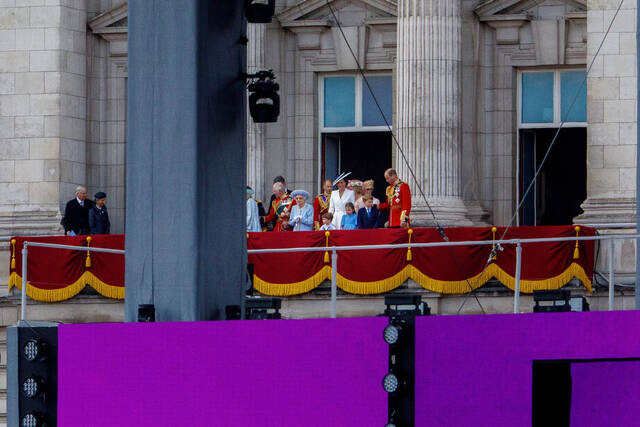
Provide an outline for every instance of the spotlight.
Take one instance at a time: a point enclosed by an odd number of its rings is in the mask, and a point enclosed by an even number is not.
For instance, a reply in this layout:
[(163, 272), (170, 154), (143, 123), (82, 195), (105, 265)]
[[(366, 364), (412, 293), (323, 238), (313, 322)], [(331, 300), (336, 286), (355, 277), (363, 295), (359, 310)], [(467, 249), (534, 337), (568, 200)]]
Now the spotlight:
[(138, 322), (155, 322), (155, 308), (153, 304), (140, 304), (138, 307)]
[(399, 381), (395, 374), (391, 372), (387, 374), (386, 374), (384, 378), (383, 379), (383, 389), (388, 393), (394, 393), (398, 390), (399, 386)]
[(393, 345), (397, 343), (399, 339), (400, 331), (400, 326), (396, 326), (396, 325), (391, 324), (387, 326), (386, 326), (383, 332), (383, 337), (385, 342), (390, 345)]
[(35, 398), (43, 392), (43, 388), (44, 384), (42, 380), (38, 377), (27, 377), (23, 382), (22, 387), (22, 391), (26, 398), (33, 399)]
[[(542, 291), (533, 291), (533, 297), (535, 304), (533, 308), (533, 312), (567, 312), (571, 311), (571, 307), (570, 303), (571, 297), (571, 292), (568, 290), (542, 290)], [(550, 302), (552, 305), (541, 305), (540, 302)]]
[(33, 412), (29, 412), (22, 417), (21, 423), (21, 427), (41, 427), (46, 426), (41, 415), (37, 413)]
[(26, 360), (31, 362), (42, 359), (44, 356), (44, 344), (41, 340), (37, 339), (28, 339), (23, 347), (23, 354)]
[(245, 14), (249, 23), (270, 23), (274, 14), (275, 10), (275, 0), (246, 0), (245, 5)]
[(278, 93), (279, 85), (275, 81), (275, 77), (272, 70), (261, 70), (254, 74), (244, 76), (251, 80), (248, 85), (248, 89), (250, 93), (249, 98), (249, 108), (250, 114), (255, 123), (267, 123), (276, 122), (280, 111), (280, 98)]
[(245, 318), (252, 320), (277, 319), (281, 319), (281, 315), (279, 311), (281, 307), (281, 299), (275, 298), (245, 298)]

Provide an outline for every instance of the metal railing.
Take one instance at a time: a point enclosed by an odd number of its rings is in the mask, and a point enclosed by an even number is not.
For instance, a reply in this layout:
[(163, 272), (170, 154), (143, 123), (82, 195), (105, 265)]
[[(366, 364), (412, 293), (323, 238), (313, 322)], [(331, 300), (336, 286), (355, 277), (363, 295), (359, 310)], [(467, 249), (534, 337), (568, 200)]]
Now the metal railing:
[(640, 238), (640, 234), (625, 234), (623, 235), (606, 235), (575, 237), (562, 237), (519, 239), (468, 241), (458, 241), (385, 245), (341, 246), (336, 246), (305, 248), (254, 249), (247, 251), (249, 255), (253, 254), (330, 251), (332, 254), (331, 258), (332, 268), (331, 293), (331, 303), (330, 310), (332, 319), (336, 317), (337, 290), (337, 263), (339, 251), (416, 248), (423, 248), (453, 246), (494, 245), (516, 245), (516, 261), (514, 303), (514, 313), (519, 314), (520, 284), (522, 261), (522, 245), (548, 242), (579, 241), (596, 241), (609, 240), (609, 305), (608, 309), (613, 311), (614, 303), (614, 265), (613, 258), (614, 240), (633, 239)]
[[(516, 245), (516, 261), (514, 303), (514, 313), (519, 313), (520, 284), (522, 261), (522, 245), (548, 242), (579, 241), (609, 241), (608, 249), (609, 283), (608, 310), (614, 310), (614, 282), (615, 278), (613, 257), (614, 249), (614, 240), (635, 239), (640, 238), (640, 234), (588, 236), (578, 237), (563, 237), (495, 240), (437, 242), (425, 243), (340, 246), (293, 248), (263, 249), (252, 249), (247, 251), (248, 254), (307, 252), (330, 251), (331, 255), (332, 276), (331, 281), (331, 301), (330, 310), (332, 319), (336, 317), (337, 292), (337, 273), (338, 251), (389, 249), (426, 248), (452, 246), (497, 245)], [(34, 242), (23, 241), (22, 254), (22, 280), (21, 303), (21, 320), (26, 320), (26, 307), (27, 297), (26, 293), (27, 277), (28, 246), (121, 254), (126, 254), (124, 250)]]

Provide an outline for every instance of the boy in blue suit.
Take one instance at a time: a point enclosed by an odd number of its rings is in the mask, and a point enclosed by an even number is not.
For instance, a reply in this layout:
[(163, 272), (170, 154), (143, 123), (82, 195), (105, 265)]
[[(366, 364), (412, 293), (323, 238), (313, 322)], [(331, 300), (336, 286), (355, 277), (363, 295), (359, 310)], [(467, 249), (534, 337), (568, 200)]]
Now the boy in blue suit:
[(377, 206), (373, 205), (373, 195), (366, 195), (362, 197), (365, 206), (358, 211), (357, 226), (358, 229), (376, 229), (379, 219), (379, 212)]

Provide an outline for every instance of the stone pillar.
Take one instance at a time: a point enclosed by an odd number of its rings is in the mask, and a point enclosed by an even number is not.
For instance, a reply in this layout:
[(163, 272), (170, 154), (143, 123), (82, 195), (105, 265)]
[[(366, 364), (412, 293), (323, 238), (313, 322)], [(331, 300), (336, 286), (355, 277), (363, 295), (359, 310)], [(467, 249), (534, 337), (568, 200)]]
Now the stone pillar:
[[(263, 194), (264, 184), (264, 148), (265, 124), (254, 123), (247, 109), (247, 184), (255, 190), (257, 199), (264, 199), (267, 195)], [(264, 68), (264, 45), (266, 28), (266, 24), (255, 24), (247, 23), (247, 36), (248, 40), (247, 51), (247, 73), (253, 73)]]
[[(395, 154), (399, 177), (408, 182), (413, 195), (412, 220), (414, 225), (433, 225), (433, 218), (418, 188), (419, 183), (440, 225), (470, 225), (471, 221), (465, 217), (465, 207), (461, 197), (460, 178), (461, 114), (461, 73), (462, 63), (461, 40), (462, 9), (460, 0), (425, 0), (418, 2), (407, 0), (400, 0), (398, 6), (396, 95), (397, 137), (407, 161), (399, 151)], [(415, 174), (415, 179), (411, 176), (407, 162)]]
[(86, 129), (86, 10), (83, 1), (62, 3), (35, 0), (27, 2), (0, 2), (0, 254), (6, 259), (5, 252), (8, 248), (10, 235), (36, 235), (60, 233), (60, 211), (66, 201), (74, 197), (74, 186), (86, 183), (85, 133)]
[[(619, 11), (587, 79), (587, 118), (588, 122), (587, 143), (587, 198), (581, 207), (585, 212), (573, 221), (578, 224), (588, 224), (596, 226), (601, 234), (631, 233), (635, 232), (635, 180), (636, 128), (637, 124), (636, 109), (637, 88), (636, 81), (636, 2), (630, 2)], [(617, 0), (588, 1), (587, 22), (587, 64), (591, 62), (603, 38), (619, 4)], [(635, 242), (631, 240), (618, 240), (615, 245), (614, 257), (616, 269), (616, 279), (631, 283), (635, 280)], [(597, 268), (606, 268), (607, 256), (602, 250)]]

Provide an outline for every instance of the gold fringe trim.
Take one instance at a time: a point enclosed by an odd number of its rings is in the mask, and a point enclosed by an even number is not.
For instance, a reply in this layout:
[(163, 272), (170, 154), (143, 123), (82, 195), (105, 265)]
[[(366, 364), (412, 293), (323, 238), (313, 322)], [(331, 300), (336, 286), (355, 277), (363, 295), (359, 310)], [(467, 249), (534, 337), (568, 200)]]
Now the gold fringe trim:
[(407, 266), (400, 271), (400, 272), (389, 278), (378, 281), (368, 282), (359, 282), (350, 280), (341, 275), (337, 274), (337, 287), (348, 293), (364, 295), (369, 294), (377, 294), (387, 292), (398, 287), (408, 279), (408, 271), (411, 266)]
[(491, 264), (482, 272), (465, 280), (453, 281), (444, 281), (428, 277), (412, 265), (406, 268), (410, 268), (408, 277), (415, 281), (422, 287), (434, 292), (446, 294), (462, 294), (470, 292), (486, 283), (493, 276), (492, 269), (493, 264)]
[(319, 271), (308, 279), (298, 282), (281, 284), (266, 282), (254, 274), (254, 288), (265, 295), (276, 296), (288, 296), (300, 294), (308, 292), (314, 289), (326, 280), (331, 279), (331, 266), (325, 266)]
[[(434, 292), (445, 294), (465, 294), (482, 286), (493, 277), (497, 279), (507, 288), (515, 291), (515, 278), (507, 273), (497, 265), (492, 263), (482, 272), (465, 280), (453, 281), (444, 281), (428, 277), (412, 265), (405, 266), (400, 272), (386, 279), (370, 282), (351, 281), (338, 273), (337, 278), (337, 286), (344, 291), (353, 294), (363, 295), (384, 293), (395, 289), (409, 279), (416, 281), (421, 287)], [(316, 274), (303, 282), (284, 284), (277, 284), (265, 282), (254, 275), (254, 287), (263, 294), (274, 296), (286, 296), (300, 294), (308, 292), (316, 287), (325, 280), (331, 280), (331, 270), (330, 266), (326, 266)], [(542, 280), (520, 280), (521, 293), (531, 293), (535, 290), (549, 290), (558, 289), (565, 285), (574, 277), (579, 279), (588, 291), (592, 293), (592, 284), (583, 268), (578, 263), (572, 263), (565, 271), (554, 277)]]
[[(89, 285), (102, 295), (109, 298), (120, 299), (124, 299), (125, 294), (125, 290), (124, 286), (115, 286), (107, 284), (103, 282), (90, 272), (85, 272), (73, 283), (63, 288), (57, 289), (41, 289), (33, 286), (27, 282), (27, 295), (34, 300), (44, 302), (56, 302), (66, 300), (75, 296), (83, 290), (85, 286)], [(10, 275), (9, 282), (9, 292), (14, 287), (18, 289), (22, 288), (22, 277), (15, 272)]]

